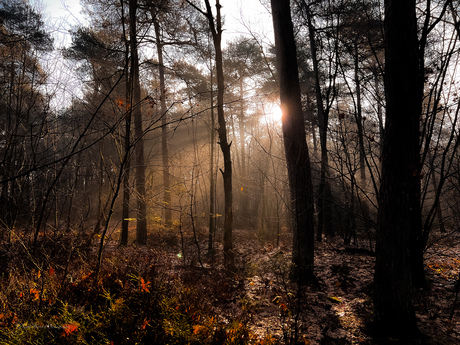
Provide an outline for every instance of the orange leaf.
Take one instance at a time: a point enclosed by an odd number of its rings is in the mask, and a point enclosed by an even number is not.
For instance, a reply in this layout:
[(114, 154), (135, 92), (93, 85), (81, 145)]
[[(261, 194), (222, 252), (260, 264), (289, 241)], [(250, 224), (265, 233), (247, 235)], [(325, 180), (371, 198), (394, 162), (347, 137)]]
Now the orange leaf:
[(145, 330), (145, 329), (149, 323), (149, 320), (145, 319), (142, 325), (141, 326), (141, 330)]
[(202, 331), (205, 327), (201, 325), (194, 325), (193, 328), (193, 334), (197, 335), (198, 334)]
[(62, 326), (63, 330), (63, 334), (62, 332), (61, 336), (65, 337), (76, 331), (78, 329), (78, 325), (72, 324), (66, 324)]
[(115, 102), (117, 106), (122, 107), (123, 107), (123, 99), (119, 97), (118, 97), (116, 101)]
[(34, 296), (34, 300), (38, 300), (39, 298), (40, 291), (36, 289), (32, 288), (31, 288), (29, 292), (31, 296), (32, 295)]
[(149, 285), (152, 283), (148, 282), (145, 282), (143, 278), (140, 278), (141, 288), (141, 292), (149, 292)]

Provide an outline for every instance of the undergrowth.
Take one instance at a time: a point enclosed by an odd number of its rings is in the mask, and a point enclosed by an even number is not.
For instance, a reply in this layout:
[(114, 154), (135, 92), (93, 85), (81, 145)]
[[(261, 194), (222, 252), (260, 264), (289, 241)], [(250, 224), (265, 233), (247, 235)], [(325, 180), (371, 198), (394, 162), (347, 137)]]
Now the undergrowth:
[[(230, 318), (222, 318), (209, 300), (224, 296), (229, 287), (229, 283), (215, 284), (212, 291), (204, 291), (193, 275), (188, 274), (186, 279), (172, 271), (165, 273), (170, 267), (160, 267), (159, 257), (167, 254), (148, 249), (115, 247), (106, 253), (104, 263), (97, 275), (93, 270), (95, 266), (92, 253), (75, 250), (71, 260), (62, 257), (58, 260), (53, 260), (48, 253), (43, 253), (40, 260), (33, 260), (31, 256), (9, 256), (8, 261), (9, 272), (3, 272), (0, 283), (0, 344), (169, 344), (275, 344), (276, 340), (268, 335), (263, 340), (251, 333), (248, 323), (248, 316), (243, 314)], [(14, 248), (9, 248), (8, 253), (15, 253)], [(209, 273), (201, 272), (209, 278)]]

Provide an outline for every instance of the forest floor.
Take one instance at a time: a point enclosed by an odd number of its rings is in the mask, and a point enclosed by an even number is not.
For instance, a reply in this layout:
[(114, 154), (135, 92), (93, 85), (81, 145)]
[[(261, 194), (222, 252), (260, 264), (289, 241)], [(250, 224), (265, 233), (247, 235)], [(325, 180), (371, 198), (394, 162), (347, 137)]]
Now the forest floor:
[[(374, 257), (364, 244), (345, 247), (339, 238), (316, 243), (315, 270), (318, 284), (300, 289), (289, 280), (290, 242), (288, 234), (281, 237), (279, 246), (261, 239), (252, 231), (235, 230), (234, 235), (237, 272), (224, 271), (221, 244), (216, 241), (216, 255), (206, 255), (205, 233), (196, 238), (190, 234), (183, 234), (183, 241), (176, 235), (152, 234), (146, 247), (119, 247), (115, 241), (107, 241), (100, 270), (97, 275), (94, 269), (99, 247), (97, 241), (89, 248), (84, 248), (67, 239), (43, 244), (39, 255), (28, 251), (24, 241), (2, 246), (0, 254), (1, 287), (0, 298), (0, 344), (52, 343), (61, 344), (205, 344), (404, 344), (397, 339), (377, 339), (372, 332), (372, 302)], [(415, 291), (414, 301), (421, 337), (412, 344), (460, 344), (460, 301), (456, 300), (456, 285), (460, 268), (460, 235), (452, 234), (432, 242), (426, 253), (426, 271), (430, 282), (428, 290)]]

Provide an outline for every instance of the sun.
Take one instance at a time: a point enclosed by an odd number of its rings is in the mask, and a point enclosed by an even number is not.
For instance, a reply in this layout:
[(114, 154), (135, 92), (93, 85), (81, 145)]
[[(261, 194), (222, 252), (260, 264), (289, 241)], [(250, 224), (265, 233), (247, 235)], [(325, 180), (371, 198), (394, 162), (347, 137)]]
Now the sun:
[(267, 107), (265, 115), (265, 121), (269, 123), (274, 123), (281, 124), (282, 118), (282, 111), (279, 105), (275, 103), (270, 106), (272, 107)]

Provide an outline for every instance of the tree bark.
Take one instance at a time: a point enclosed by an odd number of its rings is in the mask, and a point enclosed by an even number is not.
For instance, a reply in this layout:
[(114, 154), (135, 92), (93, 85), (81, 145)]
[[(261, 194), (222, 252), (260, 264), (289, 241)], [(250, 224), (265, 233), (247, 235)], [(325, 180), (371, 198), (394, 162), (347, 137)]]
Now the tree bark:
[(411, 208), (411, 182), (415, 169), (413, 164), (419, 152), (419, 95), (417, 87), (418, 79), (418, 54), (417, 31), (415, 11), (415, 0), (402, 1), (394, 0), (385, 0), (385, 84), (386, 108), (385, 133), (383, 141), (382, 164), (382, 177), (380, 194), (376, 251), (374, 302), (376, 327), (383, 335), (398, 338), (410, 338), (418, 332), (411, 294), (411, 270), (409, 250), (411, 224), (413, 220)]
[(282, 114), (282, 128), (289, 180), (291, 201), (294, 224), (293, 235), (293, 253), (292, 257), (293, 267), (293, 276), (300, 285), (306, 283), (313, 277), (314, 261), (314, 236), (313, 197), (309, 154), (306, 141), (305, 126), (302, 110), (295, 42), (289, 1), (283, 0), (271, 0), (273, 24), (275, 35), (275, 42), (278, 76), (280, 87), (280, 95)]

